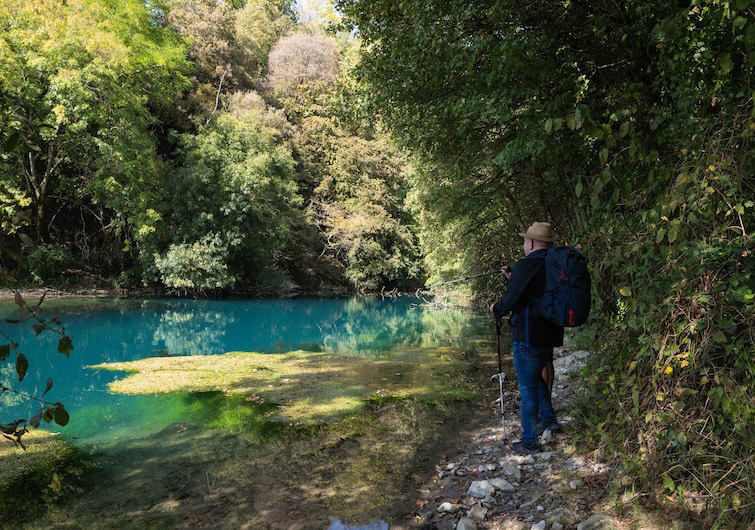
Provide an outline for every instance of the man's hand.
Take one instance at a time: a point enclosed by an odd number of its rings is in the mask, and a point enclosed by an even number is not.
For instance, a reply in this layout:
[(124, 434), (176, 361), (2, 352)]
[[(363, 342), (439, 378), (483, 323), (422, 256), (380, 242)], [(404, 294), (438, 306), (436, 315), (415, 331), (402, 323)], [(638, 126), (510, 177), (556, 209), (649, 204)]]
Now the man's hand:
[(489, 311), (492, 313), (494, 311), (494, 307), (495, 303), (491, 303), (489, 307)]
[(511, 278), (511, 268), (508, 266), (503, 266), (501, 269), (501, 274), (507, 278), (507, 280)]

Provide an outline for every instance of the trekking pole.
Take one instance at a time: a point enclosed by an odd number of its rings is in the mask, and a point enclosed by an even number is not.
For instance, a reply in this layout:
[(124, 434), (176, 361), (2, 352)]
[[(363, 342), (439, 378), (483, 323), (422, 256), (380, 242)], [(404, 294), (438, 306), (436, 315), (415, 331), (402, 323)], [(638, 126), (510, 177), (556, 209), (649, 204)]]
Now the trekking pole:
[(504, 404), (503, 387), (503, 382), (505, 378), (505, 375), (502, 370), (502, 366), (500, 346), (501, 324), (501, 319), (496, 317), (496, 332), (497, 344), (498, 366), (498, 373), (491, 377), (491, 379), (495, 378), (498, 379), (499, 385), (500, 403), (502, 427), (502, 442), (505, 444), (509, 442), (506, 437), (505, 424)]
[(495, 274), (499, 274), (505, 271), (509, 271), (511, 269), (507, 266), (502, 267), (502, 268), (495, 270), (479, 274), (461, 278), (439, 283), (429, 286), (421, 287), (415, 292), (416, 296), (421, 291), (456, 283)]

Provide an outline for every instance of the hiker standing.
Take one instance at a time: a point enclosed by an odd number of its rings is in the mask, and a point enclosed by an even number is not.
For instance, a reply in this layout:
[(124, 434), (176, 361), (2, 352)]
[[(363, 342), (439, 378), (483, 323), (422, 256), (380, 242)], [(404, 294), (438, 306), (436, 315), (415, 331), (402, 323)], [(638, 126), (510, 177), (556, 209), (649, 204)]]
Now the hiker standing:
[[(524, 238), (524, 258), (517, 261), (512, 270), (503, 272), (509, 280), (508, 287), (501, 300), (491, 305), (490, 310), (497, 320), (512, 312), (511, 324), (513, 328), (513, 358), (519, 382), (521, 406), (522, 441), (512, 444), (513, 451), (522, 454), (535, 454), (541, 449), (537, 438), (546, 429), (553, 431), (562, 428), (556, 419), (552, 406), (548, 382), (544, 378), (544, 374), (552, 373), (553, 348), (563, 344), (563, 327), (543, 318), (540, 309), (540, 301), (544, 295), (546, 280), (545, 257), (555, 241), (550, 223), (534, 222), (525, 233), (518, 234)], [(542, 423), (537, 425), (538, 414)]]

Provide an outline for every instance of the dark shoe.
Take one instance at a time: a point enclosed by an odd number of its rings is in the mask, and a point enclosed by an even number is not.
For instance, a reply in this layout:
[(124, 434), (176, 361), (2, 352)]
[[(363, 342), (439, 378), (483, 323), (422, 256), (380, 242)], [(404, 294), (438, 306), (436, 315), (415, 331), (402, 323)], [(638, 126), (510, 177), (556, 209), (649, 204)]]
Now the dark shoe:
[(542, 450), (541, 446), (538, 444), (529, 445), (521, 441), (512, 443), (511, 447), (515, 453), (527, 455), (533, 455), (541, 452)]
[(552, 432), (561, 431), (562, 427), (555, 419), (554, 421), (546, 425), (542, 423), (538, 423), (535, 430), (535, 436), (541, 436), (546, 429)]

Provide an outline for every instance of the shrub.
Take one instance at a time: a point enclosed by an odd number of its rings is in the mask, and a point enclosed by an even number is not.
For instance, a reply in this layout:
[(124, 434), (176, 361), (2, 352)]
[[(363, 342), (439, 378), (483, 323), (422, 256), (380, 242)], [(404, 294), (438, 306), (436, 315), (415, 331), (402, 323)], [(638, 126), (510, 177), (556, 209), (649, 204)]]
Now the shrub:
[(68, 248), (62, 245), (52, 244), (43, 244), (35, 248), (26, 258), (25, 262), (31, 279), (36, 283), (40, 284), (60, 281), (63, 272), (72, 263), (72, 256)]

